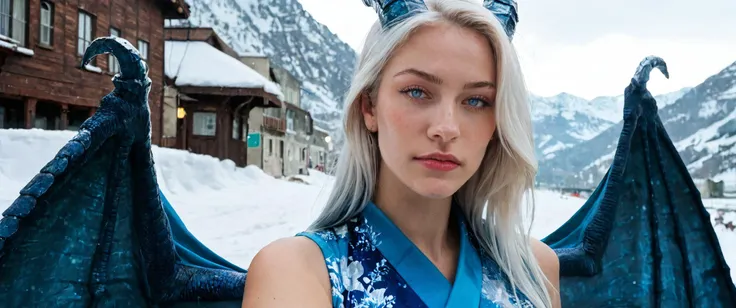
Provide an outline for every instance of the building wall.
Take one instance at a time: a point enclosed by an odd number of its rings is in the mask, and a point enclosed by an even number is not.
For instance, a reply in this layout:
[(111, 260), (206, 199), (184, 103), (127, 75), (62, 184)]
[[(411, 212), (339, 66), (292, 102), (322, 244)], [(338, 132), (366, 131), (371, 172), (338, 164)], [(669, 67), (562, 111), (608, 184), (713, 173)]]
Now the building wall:
[(332, 149), (332, 145), (328, 143), (326, 138), (329, 136), (329, 133), (319, 128), (315, 127), (313, 131), (313, 135), (310, 139), (310, 160), (309, 164), (310, 168), (315, 168), (321, 165), (325, 172), (329, 172), (332, 166), (328, 162), (328, 156)]
[(93, 64), (102, 72), (93, 72), (80, 67), (81, 58), (78, 54), (78, 14), (81, 9), (92, 16), (92, 38), (110, 35), (110, 28), (114, 27), (121, 32), (121, 36), (137, 47), (139, 39), (148, 42), (148, 59), (149, 73), (152, 83), (149, 99), (151, 113), (153, 142), (158, 144), (161, 133), (161, 118), (163, 86), (163, 30), (164, 16), (161, 8), (163, 1), (143, 0), (101, 1), (94, 0), (64, 1), (49, 1), (53, 6), (53, 31), (51, 46), (42, 46), (39, 39), (41, 1), (28, 1), (28, 25), (26, 29), (26, 48), (33, 50), (34, 56), (15, 54), (8, 57), (0, 73), (0, 94), (10, 97), (89, 107), (96, 107), (103, 96), (109, 93), (112, 89), (110, 66), (107, 56), (98, 56)]
[(296, 106), (301, 108), (300, 99), (301, 82), (285, 70), (281, 68), (274, 67), (272, 70), (278, 81), (281, 86), (281, 89), (284, 94), (284, 100)]
[(268, 132), (264, 132), (263, 137), (263, 165), (262, 170), (268, 174), (275, 177), (279, 177), (283, 176), (282, 163), (283, 158), (281, 154), (281, 145), (286, 142), (283, 137), (272, 134)]
[(265, 57), (240, 57), (240, 61), (244, 63), (256, 71), (267, 79), (271, 80), (270, 75), (270, 62), (269, 58)]
[(284, 162), (284, 175), (289, 176), (301, 174), (308, 174), (307, 165), (309, 154), (309, 146), (308, 141), (303, 138), (300, 133), (293, 134), (288, 132), (285, 137), (286, 143), (286, 148)]
[(165, 86), (164, 89), (163, 110), (162, 115), (163, 121), (162, 134), (163, 138), (177, 138), (177, 108), (179, 105), (179, 98), (178, 91), (175, 87)]
[[(266, 163), (266, 148), (268, 140), (273, 140), (272, 137), (266, 136), (263, 129), (263, 118), (264, 110), (269, 110), (263, 108), (257, 107), (250, 111), (248, 122), (250, 133), (258, 132), (261, 133), (261, 147), (253, 148), (248, 148), (248, 164), (256, 165), (272, 176), (281, 176), (281, 163), (276, 161), (277, 157), (270, 157)], [(271, 80), (270, 75), (270, 59), (264, 56), (242, 56), (239, 60), (269, 80)]]
[(326, 168), (327, 149), (316, 145), (312, 144), (309, 151), (310, 155), (308, 163), (309, 168), (315, 168), (320, 165)]
[(255, 165), (262, 169), (263, 169), (263, 153), (265, 140), (262, 127), (263, 121), (263, 108), (257, 107), (259, 108), (253, 108), (250, 112), (248, 120), (248, 133), (260, 133), (261, 142), (259, 147), (248, 147), (248, 165)]

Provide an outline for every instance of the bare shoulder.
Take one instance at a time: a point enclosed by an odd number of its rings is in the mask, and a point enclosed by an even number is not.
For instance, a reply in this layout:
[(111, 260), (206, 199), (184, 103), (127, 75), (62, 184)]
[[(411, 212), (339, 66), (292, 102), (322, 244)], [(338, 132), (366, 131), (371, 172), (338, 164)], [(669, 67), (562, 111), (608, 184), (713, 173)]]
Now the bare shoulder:
[(260, 250), (249, 265), (243, 302), (243, 307), (253, 308), (264, 307), (327, 307), (332, 306), (330, 283), (322, 252), (317, 244), (305, 237), (291, 237), (277, 240)]
[(561, 307), (559, 292), (560, 267), (558, 255), (546, 244), (535, 238), (531, 238), (530, 241), (532, 250), (538, 263), (549, 282), (547, 288), (552, 300), (553, 307)]

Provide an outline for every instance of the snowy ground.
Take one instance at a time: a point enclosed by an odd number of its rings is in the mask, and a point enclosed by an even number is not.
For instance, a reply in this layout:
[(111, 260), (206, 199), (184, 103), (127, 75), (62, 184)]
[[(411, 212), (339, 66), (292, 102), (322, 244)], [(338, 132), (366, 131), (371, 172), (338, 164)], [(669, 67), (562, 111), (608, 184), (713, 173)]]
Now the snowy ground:
[[(206, 245), (229, 261), (246, 268), (259, 249), (275, 239), (291, 236), (304, 229), (322, 207), (331, 189), (333, 178), (312, 169), (311, 175), (299, 177), (308, 183), (292, 182), (274, 179), (255, 167), (237, 168), (230, 162), (223, 162), (208, 156), (192, 154), (176, 150), (154, 147), (154, 156), (160, 186), (191, 232)], [(4, 210), (17, 196), (19, 191), (56, 153), (75, 133), (69, 132), (54, 132), (35, 130), (0, 130), (0, 211)], [(536, 193), (537, 204), (536, 217), (532, 226), (532, 233), (535, 237), (542, 238), (556, 229), (572, 215), (583, 203), (584, 199), (572, 197), (562, 197), (559, 193), (541, 190)], [(718, 225), (716, 231), (730, 268), (736, 268), (736, 233)], [(719, 208), (736, 209), (736, 199), (705, 199), (705, 206), (714, 209)], [(725, 222), (736, 220), (736, 213), (730, 212), (725, 215)], [(732, 269), (732, 277), (736, 277), (736, 269)], [(711, 210), (711, 216), (715, 218), (715, 210)]]

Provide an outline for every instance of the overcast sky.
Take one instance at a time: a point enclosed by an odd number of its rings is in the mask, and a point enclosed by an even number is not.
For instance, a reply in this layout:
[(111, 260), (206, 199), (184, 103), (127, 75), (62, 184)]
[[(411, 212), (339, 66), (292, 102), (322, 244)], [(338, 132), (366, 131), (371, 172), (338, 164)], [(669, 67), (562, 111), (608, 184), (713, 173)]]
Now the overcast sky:
[[(655, 94), (674, 91), (686, 86), (695, 86), (736, 60), (736, 0), (628, 0), (606, 1), (582, 0), (518, 0), (520, 18), (514, 40), (529, 88), (537, 95), (549, 96), (564, 92), (591, 99), (597, 96), (622, 94), (640, 60), (649, 55), (661, 56), (668, 64), (671, 79), (667, 80), (658, 73), (653, 73), (649, 88)], [(299, 0), (308, 12), (359, 52), (366, 33), (377, 17), (375, 12), (360, 0)]]

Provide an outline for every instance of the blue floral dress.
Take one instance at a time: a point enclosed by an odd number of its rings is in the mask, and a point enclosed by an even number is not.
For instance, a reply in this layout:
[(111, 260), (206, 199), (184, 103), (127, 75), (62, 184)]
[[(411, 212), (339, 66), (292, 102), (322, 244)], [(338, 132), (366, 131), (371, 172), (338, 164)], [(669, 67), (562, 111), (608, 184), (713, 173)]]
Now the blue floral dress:
[(334, 228), (313, 232), (303, 232), (296, 235), (310, 238), (322, 249), (332, 288), (333, 307), (418, 307), (426, 308), (445, 307), (479, 307), (483, 308), (508, 307), (533, 307), (526, 297), (517, 290), (518, 302), (506, 277), (492, 258), (485, 256), (481, 259), (460, 212), (453, 209), (454, 216), (458, 218), (461, 233), (460, 254), (454, 282), (450, 282), (434, 265), (400, 230), (377, 206), (370, 202), (362, 213), (345, 224)]

